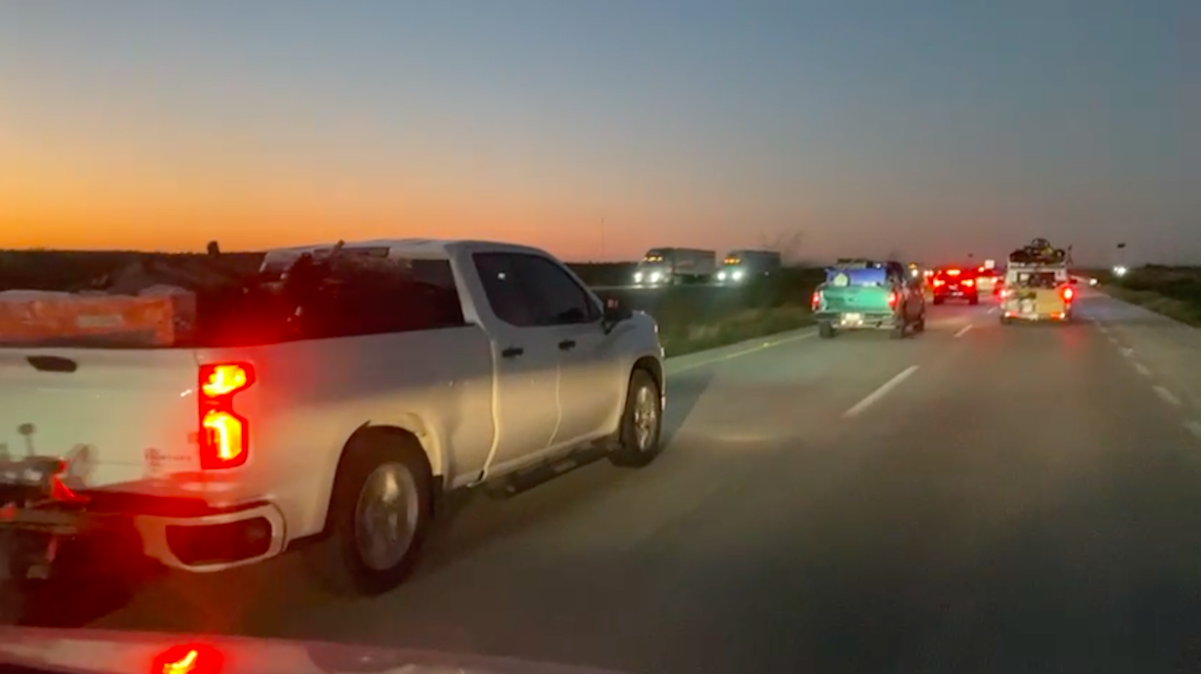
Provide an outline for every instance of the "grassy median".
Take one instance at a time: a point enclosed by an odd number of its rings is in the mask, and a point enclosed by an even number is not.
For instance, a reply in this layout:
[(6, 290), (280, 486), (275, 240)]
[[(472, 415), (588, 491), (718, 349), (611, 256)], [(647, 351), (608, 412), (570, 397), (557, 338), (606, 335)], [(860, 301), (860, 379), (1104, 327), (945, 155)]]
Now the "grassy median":
[(813, 290), (825, 275), (819, 270), (787, 269), (743, 286), (730, 288), (667, 288), (653, 292), (658, 293), (654, 306), (646, 309), (659, 322), (661, 340), (668, 356), (675, 356), (726, 345), (758, 337), (800, 328), (814, 323), (809, 306)]
[(1150, 265), (1133, 269), (1121, 280), (1108, 275), (1102, 275), (1100, 289), (1118, 299), (1142, 306), (1155, 312), (1194, 326), (1201, 326), (1201, 267), (1174, 267)]

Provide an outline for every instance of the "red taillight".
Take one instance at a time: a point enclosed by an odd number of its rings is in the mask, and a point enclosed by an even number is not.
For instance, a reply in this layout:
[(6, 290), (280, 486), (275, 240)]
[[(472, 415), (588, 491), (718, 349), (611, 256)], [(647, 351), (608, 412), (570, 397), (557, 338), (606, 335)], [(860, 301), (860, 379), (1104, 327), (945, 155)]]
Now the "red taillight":
[(890, 308), (895, 308), (897, 304), (898, 300), (898, 294), (894, 291), (889, 293), (887, 301)]
[(1074, 296), (1074, 292), (1072, 288), (1068, 287), (1064, 287), (1061, 291), (1061, 295), (1064, 302), (1071, 302)]
[(820, 291), (814, 291), (811, 300), (811, 310), (816, 311), (820, 308), (822, 300), (822, 295)]
[(966, 279), (962, 281), (962, 285), (966, 287), (972, 287), (976, 284), (975, 283), (972, 279)]
[(934, 287), (940, 287), (944, 285), (945, 285), (946, 281), (941, 279), (934, 279), (933, 284)]
[(961, 272), (960, 271), (959, 269), (950, 269), (945, 272), (949, 276), (959, 276)]
[(248, 421), (234, 411), (233, 400), (236, 394), (250, 387), (255, 380), (253, 367), (247, 363), (204, 364), (200, 368), (200, 382), (198, 399), (200, 424), (200, 460), (202, 469), (216, 469), (236, 467), (245, 463), (248, 457), (249, 443), (249, 432)]

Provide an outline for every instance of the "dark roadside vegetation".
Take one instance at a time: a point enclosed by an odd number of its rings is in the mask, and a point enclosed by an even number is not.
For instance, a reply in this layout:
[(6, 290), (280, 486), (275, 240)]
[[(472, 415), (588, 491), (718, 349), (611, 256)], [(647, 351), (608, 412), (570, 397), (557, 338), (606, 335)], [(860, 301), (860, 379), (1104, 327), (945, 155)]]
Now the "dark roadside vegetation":
[(1119, 278), (1108, 272), (1097, 274), (1102, 289), (1112, 296), (1144, 307), (1179, 321), (1195, 326), (1201, 326), (1201, 267), (1183, 266), (1147, 265), (1131, 269), (1124, 277)]
[[(603, 299), (616, 299), (620, 304), (654, 315), (660, 326), (660, 335), (668, 355), (679, 355), (803, 327), (813, 322), (808, 306), (814, 287), (825, 278), (821, 269), (783, 269), (767, 277), (731, 287), (697, 286), (690, 285), (652, 289), (625, 288), (634, 271), (634, 263), (580, 263), (568, 265)], [(0, 290), (78, 291), (107, 286), (135, 261), (179, 267), (202, 264), (207, 255), (196, 253), (144, 253), (120, 251), (67, 251), (35, 250), (27, 251), (0, 251)], [(258, 269), (264, 254), (249, 252), (221, 253), (221, 267), (249, 274)]]

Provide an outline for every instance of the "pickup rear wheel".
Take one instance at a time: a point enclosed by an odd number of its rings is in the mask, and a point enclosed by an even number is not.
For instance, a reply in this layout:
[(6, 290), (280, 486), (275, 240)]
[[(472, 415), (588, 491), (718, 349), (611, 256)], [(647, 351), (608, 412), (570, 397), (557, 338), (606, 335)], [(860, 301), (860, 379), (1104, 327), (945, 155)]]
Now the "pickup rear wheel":
[(339, 468), (331, 500), (327, 536), (308, 550), (318, 576), (331, 589), (341, 593), (369, 595), (380, 594), (400, 584), (411, 571), (428, 529), (431, 516), (431, 476), (427, 462), (415, 440), (399, 435), (373, 433), (350, 443)]
[(635, 369), (631, 376), (618, 441), (618, 447), (608, 456), (614, 465), (636, 467), (646, 466), (657, 456), (661, 449), (662, 394), (659, 387), (650, 373), (643, 369)]

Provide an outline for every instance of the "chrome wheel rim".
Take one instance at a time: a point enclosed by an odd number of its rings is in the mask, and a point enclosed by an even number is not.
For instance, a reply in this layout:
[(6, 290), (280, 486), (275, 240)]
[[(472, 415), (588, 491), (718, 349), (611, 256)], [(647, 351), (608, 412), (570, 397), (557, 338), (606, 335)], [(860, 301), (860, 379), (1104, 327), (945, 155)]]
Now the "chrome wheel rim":
[(402, 561), (412, 544), (416, 530), (419, 511), (418, 492), (414, 475), (401, 463), (387, 463), (376, 468), (368, 477), (360, 493), (355, 514), (356, 541), (361, 559), (369, 568), (381, 571), (391, 569)]
[(635, 399), (633, 422), (637, 447), (640, 451), (646, 451), (652, 447), (659, 418), (659, 407), (651, 387), (643, 386), (638, 389)]

